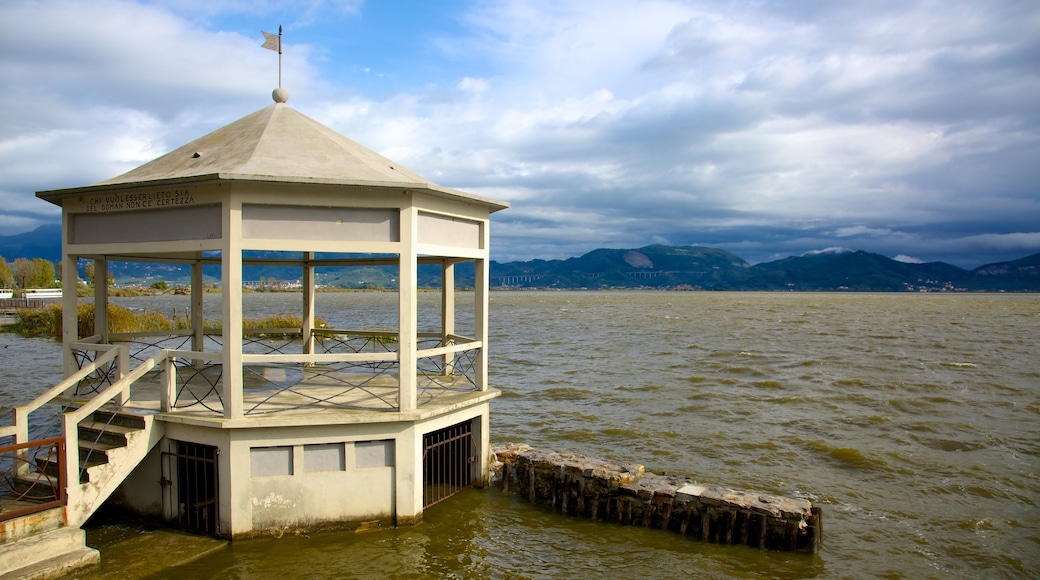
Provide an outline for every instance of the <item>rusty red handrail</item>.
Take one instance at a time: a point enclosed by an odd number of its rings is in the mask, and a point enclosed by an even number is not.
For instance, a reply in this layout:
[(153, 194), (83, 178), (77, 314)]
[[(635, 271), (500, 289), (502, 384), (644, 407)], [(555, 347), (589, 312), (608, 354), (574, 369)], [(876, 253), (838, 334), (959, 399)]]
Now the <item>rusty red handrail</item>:
[[(44, 439), (11, 445), (0, 446), (0, 457), (6, 457), (12, 459), (12, 464), (5, 476), (9, 474), (17, 474), (21, 467), (35, 466), (38, 471), (40, 466), (31, 462), (26, 453), (17, 453), (26, 449), (51, 447), (55, 450), (50, 455), (49, 461), (56, 461), (57, 485), (52, 485), (54, 499), (6, 511), (0, 506), (0, 522), (66, 505), (67, 499), (64, 463), (65, 459), (65, 441), (62, 436)], [(5, 497), (18, 501), (27, 501), (23, 494)]]

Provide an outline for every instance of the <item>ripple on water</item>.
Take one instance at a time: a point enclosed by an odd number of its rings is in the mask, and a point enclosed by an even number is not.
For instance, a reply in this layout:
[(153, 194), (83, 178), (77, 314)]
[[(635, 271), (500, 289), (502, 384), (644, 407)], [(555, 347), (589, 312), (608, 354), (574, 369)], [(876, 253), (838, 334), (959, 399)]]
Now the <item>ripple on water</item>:
[(571, 387), (553, 387), (544, 389), (531, 394), (537, 398), (542, 398), (557, 401), (570, 401), (589, 400), (594, 398), (594, 393), (587, 390)]
[(820, 439), (805, 441), (804, 445), (814, 452), (830, 460), (839, 467), (843, 467), (882, 471), (888, 471), (889, 468), (885, 461), (871, 457), (854, 447), (841, 447)]

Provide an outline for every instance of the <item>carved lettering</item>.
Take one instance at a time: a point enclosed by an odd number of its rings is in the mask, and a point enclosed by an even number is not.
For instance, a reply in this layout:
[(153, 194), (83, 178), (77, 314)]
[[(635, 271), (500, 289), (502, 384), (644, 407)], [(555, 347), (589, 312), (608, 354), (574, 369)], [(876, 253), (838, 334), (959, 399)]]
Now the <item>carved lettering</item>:
[(193, 192), (188, 189), (172, 189), (168, 190), (105, 194), (87, 198), (84, 211), (88, 213), (121, 211), (157, 208), (175, 206), (193, 205), (196, 203)]

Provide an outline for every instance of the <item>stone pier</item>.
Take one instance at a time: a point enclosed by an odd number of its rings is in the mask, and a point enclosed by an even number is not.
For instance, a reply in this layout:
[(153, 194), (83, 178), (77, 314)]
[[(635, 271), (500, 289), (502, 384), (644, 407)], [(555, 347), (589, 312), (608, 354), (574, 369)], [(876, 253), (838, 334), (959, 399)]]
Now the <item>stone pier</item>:
[(807, 500), (699, 483), (679, 477), (657, 475), (636, 464), (617, 464), (572, 453), (540, 450), (524, 445), (492, 446), (492, 485), (500, 485), (502, 490), (525, 497), (532, 503), (545, 504), (565, 514), (621, 524), (656, 528), (715, 543), (741, 544), (762, 549), (816, 553), (822, 542), (822, 511)]

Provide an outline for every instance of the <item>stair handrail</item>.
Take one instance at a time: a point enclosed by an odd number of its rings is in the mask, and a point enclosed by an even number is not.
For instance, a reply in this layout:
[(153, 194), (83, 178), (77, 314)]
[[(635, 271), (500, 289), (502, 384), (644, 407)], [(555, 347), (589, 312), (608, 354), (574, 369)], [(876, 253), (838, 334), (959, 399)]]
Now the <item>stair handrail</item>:
[[(95, 360), (88, 362), (76, 372), (38, 396), (29, 403), (14, 408), (14, 425), (0, 428), (0, 437), (13, 435), (17, 444), (29, 442), (29, 415), (66, 392), (92, 373), (118, 357), (120, 349), (127, 350), (126, 346), (114, 345), (90, 345), (94, 350), (106, 352)], [(119, 357), (121, 366), (126, 357)], [(125, 374), (125, 369), (120, 369), (120, 374)]]
[[(65, 465), (67, 482), (79, 482), (79, 438), (78, 427), (80, 422), (117, 397), (121, 397), (124, 401), (129, 399), (131, 386), (138, 380), (154, 368), (164, 363), (168, 356), (168, 351), (164, 350), (142, 362), (131, 371), (122, 373), (121, 378), (83, 404), (79, 408), (65, 412), (62, 416), (62, 428), (66, 443), (66, 461)], [(120, 349), (128, 348), (120, 345)]]

